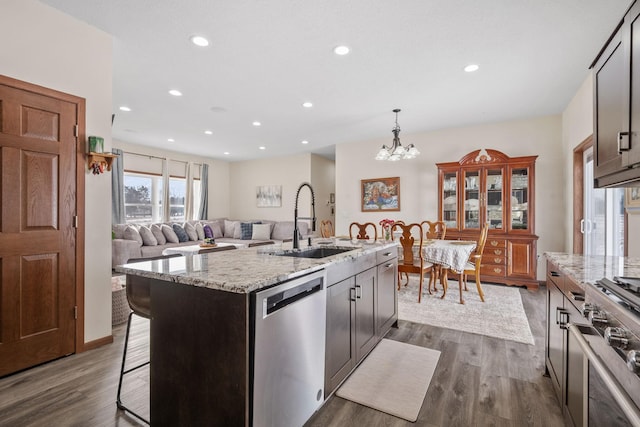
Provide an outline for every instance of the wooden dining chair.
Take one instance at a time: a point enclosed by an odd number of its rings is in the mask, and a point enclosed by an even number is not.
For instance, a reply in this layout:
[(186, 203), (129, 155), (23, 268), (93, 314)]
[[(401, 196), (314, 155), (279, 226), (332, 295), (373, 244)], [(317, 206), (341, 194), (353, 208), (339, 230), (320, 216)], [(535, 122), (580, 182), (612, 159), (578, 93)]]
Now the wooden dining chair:
[(332, 237), (334, 234), (334, 228), (331, 220), (322, 220), (320, 225), (320, 229), (321, 237), (326, 238)]
[(463, 293), (463, 285), (466, 292), (467, 290), (467, 278), (468, 274), (474, 274), (478, 293), (482, 302), (484, 302), (484, 294), (481, 286), (480, 275), (482, 256), (488, 233), (489, 225), (490, 224), (486, 223), (482, 226), (475, 251), (470, 255), (469, 259), (465, 265), (464, 270), (459, 273), (458, 281), (460, 293), (460, 304), (464, 304)]
[(422, 221), (421, 224), (425, 233), (425, 237), (428, 239), (437, 239), (444, 240), (446, 235), (446, 225), (444, 221), (430, 221)]
[[(403, 233), (398, 237), (402, 248), (401, 256), (398, 262), (398, 289), (400, 289), (401, 280), (401, 275), (405, 273), (406, 279), (405, 287), (408, 285), (410, 273), (419, 274), (419, 287), (418, 302), (421, 303), (421, 298), (424, 280), (424, 274), (433, 272), (433, 264), (424, 259), (422, 248), (424, 243), (424, 237), (422, 227), (419, 223), (406, 224), (397, 222), (391, 227), (392, 238), (395, 239), (393, 232), (397, 229)], [(433, 279), (433, 274), (430, 274), (430, 283)], [(415, 236), (419, 236), (417, 246)], [(429, 290), (431, 285), (429, 282)]]
[[(352, 222), (349, 227), (349, 235), (351, 240), (355, 239), (360, 240), (367, 240), (371, 239), (370, 235), (368, 234), (368, 230), (371, 229), (373, 230), (373, 239), (378, 241), (378, 233), (377, 228), (374, 223), (368, 222), (363, 224), (355, 222)], [(354, 225), (356, 227), (357, 233), (354, 238), (353, 229)]]

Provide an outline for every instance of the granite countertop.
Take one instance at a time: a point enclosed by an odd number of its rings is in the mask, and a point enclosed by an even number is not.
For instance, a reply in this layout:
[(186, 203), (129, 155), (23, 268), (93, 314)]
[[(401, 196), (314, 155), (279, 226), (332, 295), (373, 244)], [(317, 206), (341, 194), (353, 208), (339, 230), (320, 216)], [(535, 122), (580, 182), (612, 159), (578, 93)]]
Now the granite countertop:
[[(293, 244), (271, 245), (261, 246), (252, 248), (215, 252), (139, 262), (116, 266), (114, 270), (126, 274), (237, 293), (249, 293), (281, 282), (293, 278), (323, 269), (329, 265), (348, 261), (385, 248), (396, 248), (397, 242), (380, 241), (371, 243), (353, 242), (348, 239), (337, 239), (315, 239), (311, 247), (354, 247), (353, 251), (318, 259), (283, 256), (276, 256), (275, 253), (291, 250)], [(300, 244), (302, 251), (309, 249), (305, 241)]]
[(593, 285), (596, 281), (605, 277), (612, 280), (614, 276), (640, 277), (640, 258), (634, 257), (604, 256), (588, 256), (564, 253), (552, 252), (546, 252), (544, 255), (547, 259), (555, 263), (562, 272), (570, 276), (579, 283), (589, 284)]

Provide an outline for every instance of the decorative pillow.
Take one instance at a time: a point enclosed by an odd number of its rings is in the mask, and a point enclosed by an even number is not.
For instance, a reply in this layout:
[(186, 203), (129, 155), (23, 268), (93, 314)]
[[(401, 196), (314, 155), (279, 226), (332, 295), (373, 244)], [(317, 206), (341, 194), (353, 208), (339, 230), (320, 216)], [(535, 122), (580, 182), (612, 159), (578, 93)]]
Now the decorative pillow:
[(243, 240), (249, 240), (252, 238), (253, 228), (253, 223), (247, 222), (242, 222), (240, 223), (241, 233), (241, 237), (239, 237)]
[(204, 238), (213, 238), (214, 236), (212, 229), (207, 223), (203, 228), (204, 234)]
[(203, 240), (205, 237), (204, 233), (203, 224), (199, 222), (195, 224), (195, 228), (197, 235), (198, 240)]
[(161, 225), (154, 224), (151, 226), (151, 230), (153, 234), (157, 241), (158, 245), (163, 245), (167, 243), (166, 237), (165, 236), (160, 226)]
[(179, 240), (179, 242), (185, 242), (189, 241), (189, 237), (188, 235), (182, 226), (178, 224), (173, 224), (172, 227)]
[(179, 243), (179, 239), (177, 235), (171, 226), (164, 224), (161, 227), (163, 233), (168, 243)]
[(185, 222), (183, 226), (184, 231), (187, 233), (189, 240), (193, 241), (197, 241), (198, 240), (198, 236), (195, 227), (191, 223)]
[(151, 230), (147, 227), (145, 226), (141, 226), (139, 230), (140, 235), (142, 239), (144, 247), (145, 246), (155, 246), (159, 243), (158, 242)]
[(234, 238), (234, 236), (236, 224), (240, 223), (237, 221), (224, 220), (224, 237), (230, 238)]
[(138, 231), (134, 226), (127, 226), (124, 231), (124, 239), (130, 240), (134, 240), (138, 242), (141, 246), (143, 244), (143, 240)]
[(241, 223), (240, 221), (236, 221), (234, 228), (233, 238), (236, 239), (240, 239), (242, 238), (242, 234)]
[(220, 238), (224, 237), (224, 233), (220, 222), (216, 221), (216, 222), (211, 223), (211, 228), (213, 233), (213, 237), (216, 238)]
[(270, 236), (271, 224), (253, 224), (252, 231), (252, 235), (251, 240), (269, 240)]

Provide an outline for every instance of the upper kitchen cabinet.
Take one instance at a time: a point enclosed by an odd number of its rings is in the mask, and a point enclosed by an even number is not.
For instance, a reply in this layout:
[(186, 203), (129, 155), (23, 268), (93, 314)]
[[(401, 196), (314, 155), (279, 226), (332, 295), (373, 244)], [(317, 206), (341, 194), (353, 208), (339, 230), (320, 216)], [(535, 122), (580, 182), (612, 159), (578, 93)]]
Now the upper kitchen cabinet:
[(640, 19), (640, 3), (634, 2), (613, 34), (592, 65), (594, 80), (594, 127), (595, 145), (594, 156), (595, 170), (595, 187), (607, 187), (640, 185)]
[(482, 224), (489, 223), (489, 232), (481, 269), (481, 279), (491, 282), (537, 287), (536, 273), (537, 256), (534, 214), (535, 215), (535, 156), (518, 157), (512, 158), (496, 150), (477, 150), (468, 154), (456, 162), (438, 163), (439, 177), (439, 219), (444, 221), (447, 226), (446, 238), (451, 239), (477, 240)]

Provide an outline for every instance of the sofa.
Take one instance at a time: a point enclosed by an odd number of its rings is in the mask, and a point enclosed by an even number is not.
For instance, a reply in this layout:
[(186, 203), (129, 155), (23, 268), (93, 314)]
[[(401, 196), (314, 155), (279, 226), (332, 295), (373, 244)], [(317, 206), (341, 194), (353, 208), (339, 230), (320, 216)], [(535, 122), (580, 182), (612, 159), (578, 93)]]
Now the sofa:
[[(161, 223), (140, 225), (136, 224), (116, 224), (112, 226), (112, 268), (118, 265), (124, 264), (131, 260), (137, 260), (161, 256), (164, 249), (171, 247), (201, 244), (205, 237), (209, 237), (205, 225), (209, 228), (210, 233), (217, 243), (221, 242), (235, 244), (237, 248), (242, 248), (289, 241), (293, 239), (294, 221), (253, 220), (249, 221), (220, 218), (211, 220), (195, 220), (182, 223)], [(305, 238), (309, 236), (309, 224), (305, 222), (297, 222), (301, 237)], [(181, 228), (185, 234), (180, 233)]]

